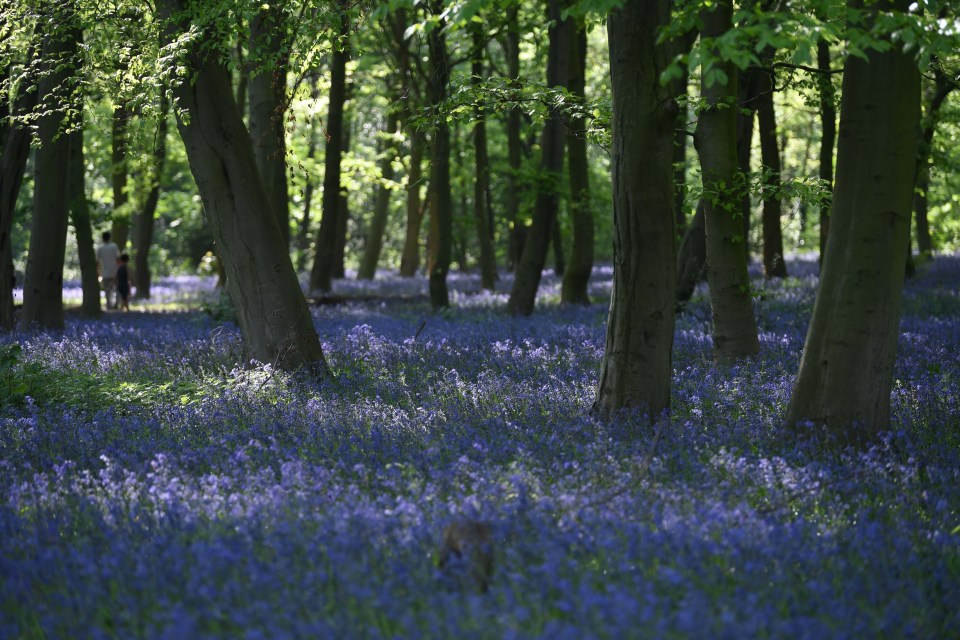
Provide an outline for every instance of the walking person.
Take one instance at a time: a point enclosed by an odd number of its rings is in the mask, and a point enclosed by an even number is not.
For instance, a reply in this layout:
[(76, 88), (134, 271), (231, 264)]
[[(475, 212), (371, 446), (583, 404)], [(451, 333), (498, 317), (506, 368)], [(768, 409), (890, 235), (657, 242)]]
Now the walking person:
[(111, 239), (111, 234), (108, 230), (102, 233), (103, 243), (97, 248), (98, 274), (101, 282), (101, 286), (105, 293), (107, 309), (115, 309), (117, 305), (116, 294), (116, 279), (120, 252), (118, 247)]
[(129, 302), (131, 291), (131, 286), (133, 283), (129, 270), (129, 265), (130, 257), (126, 252), (119, 257), (116, 275), (116, 285), (119, 309), (129, 312)]

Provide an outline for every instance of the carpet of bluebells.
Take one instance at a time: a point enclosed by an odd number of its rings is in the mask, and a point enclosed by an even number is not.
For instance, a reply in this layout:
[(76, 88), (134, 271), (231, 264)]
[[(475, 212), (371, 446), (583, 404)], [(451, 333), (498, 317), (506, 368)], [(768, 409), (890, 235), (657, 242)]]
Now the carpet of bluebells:
[[(510, 280), (503, 275), (496, 294), (479, 294), (476, 276), (451, 276), (453, 309), (432, 315), (425, 300), (426, 282), (380, 273), (375, 283), (337, 282), (336, 292), (361, 301), (312, 308), (335, 381), (320, 383), (245, 361), (237, 329), (200, 311), (154, 311), (142, 306), (92, 322), (69, 315), (65, 332), (3, 335), (0, 347), (18, 341), (23, 351), (0, 374), (0, 638), (551, 638), (960, 637), (960, 257), (937, 256), (906, 284), (892, 404), (893, 429), (867, 450), (837, 450), (822, 438), (796, 434), (781, 427), (817, 286), (816, 261), (794, 258), (789, 279), (765, 283), (754, 273), (762, 355), (738, 365), (712, 364), (707, 295), (701, 287), (676, 327), (673, 412), (644, 473), (655, 430), (630, 414), (605, 423), (590, 416), (603, 347), (610, 268), (595, 270), (590, 308), (561, 307), (556, 278), (546, 276), (534, 316), (514, 319), (504, 312)], [(461, 517), (490, 522), (494, 538), (494, 572), (485, 593), (437, 569), (438, 546), (445, 525)], [(202, 300), (212, 282), (189, 278), (163, 282), (154, 291), (161, 300)]]

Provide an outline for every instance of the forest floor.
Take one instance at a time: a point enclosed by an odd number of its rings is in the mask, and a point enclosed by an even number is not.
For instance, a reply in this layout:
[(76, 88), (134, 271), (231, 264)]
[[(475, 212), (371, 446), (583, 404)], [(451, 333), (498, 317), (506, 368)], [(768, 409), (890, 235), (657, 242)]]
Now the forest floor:
[[(155, 285), (155, 302), (93, 321), (70, 316), (64, 332), (6, 335), (0, 342), (0, 638), (272, 638), (907, 637), (960, 637), (960, 256), (937, 256), (906, 283), (892, 403), (893, 429), (867, 451), (837, 451), (821, 438), (800, 436), (781, 427), (814, 298), (816, 262), (795, 258), (785, 281), (754, 280), (762, 354), (739, 365), (715, 365), (710, 358), (709, 307), (702, 287), (676, 325), (672, 415), (649, 462), (654, 430), (629, 415), (604, 423), (590, 415), (603, 347), (610, 268), (595, 270), (592, 307), (561, 308), (556, 278), (547, 276), (534, 316), (518, 319), (505, 313), (507, 276), (495, 294), (476, 294), (476, 277), (452, 276), (452, 309), (433, 315), (421, 297), (427, 283), (383, 274), (374, 283), (337, 282), (335, 295), (360, 299), (312, 308), (335, 381), (319, 383), (244, 361), (238, 332), (204, 279), (169, 279)], [(489, 525), (492, 571), (484, 591), (468, 558), (437, 567), (444, 527), (464, 519)]]

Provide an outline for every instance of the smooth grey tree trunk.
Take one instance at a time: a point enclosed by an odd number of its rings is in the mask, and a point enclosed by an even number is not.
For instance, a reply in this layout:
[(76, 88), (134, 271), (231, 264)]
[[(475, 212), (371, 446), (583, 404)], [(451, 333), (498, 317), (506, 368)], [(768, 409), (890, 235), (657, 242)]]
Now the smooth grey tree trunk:
[[(185, 61), (190, 71), (189, 77), (176, 76), (173, 92), (182, 114), (189, 114), (189, 121), (178, 116), (178, 126), (227, 278), (226, 286), (235, 305), (246, 349), (251, 358), (288, 370), (307, 369), (321, 377), (329, 375), (316, 331), (259, 174), (249, 133), (244, 125), (231, 89), (230, 73), (212, 49), (187, 49)], [(159, 5), (162, 19), (169, 21), (172, 13), (185, 22), (166, 24), (166, 42), (172, 42), (187, 26), (190, 15), (183, 16), (185, 0), (163, 0)]]
[[(840, 444), (862, 445), (890, 427), (890, 399), (910, 224), (920, 109), (920, 74), (912, 55), (904, 54), (895, 43), (889, 52), (866, 51), (867, 60), (849, 55), (844, 68), (836, 177), (830, 233), (813, 314), (787, 416), (789, 425), (823, 424)], [(868, 15), (892, 8), (904, 11), (909, 3), (882, 1), (870, 6)]]
[(351, 54), (345, 40), (349, 35), (349, 27), (346, 12), (341, 10), (339, 18), (338, 36), (344, 39), (334, 47), (331, 64), (331, 82), (326, 126), (327, 138), (325, 152), (324, 175), (321, 220), (315, 245), (315, 254), (310, 276), (310, 289), (328, 293), (332, 288), (334, 263), (337, 235), (337, 221), (339, 206), (339, 194), (341, 186), (341, 159), (343, 151), (343, 141), (344, 105), (346, 98), (346, 66)]
[[(707, 271), (711, 302), (714, 357), (718, 359), (735, 359), (756, 354), (759, 350), (758, 332), (753, 310), (743, 232), (743, 222), (740, 210), (741, 194), (737, 186), (737, 110), (723, 104), (732, 105), (737, 94), (737, 73), (731, 63), (714, 62), (726, 73), (727, 83), (717, 80), (711, 84), (707, 82), (709, 71), (702, 81), (702, 95), (710, 107), (700, 114), (695, 135), (695, 142), (700, 158), (704, 186)], [(732, 0), (720, 0), (710, 8), (701, 9), (702, 37), (708, 39), (720, 37), (731, 28)]]
[[(758, 126), (761, 150), (761, 161), (766, 172), (764, 182), (766, 194), (763, 200), (762, 226), (763, 246), (762, 253), (765, 278), (782, 278), (788, 276), (784, 257), (783, 240), (781, 225), (782, 212), (781, 179), (781, 160), (777, 137), (777, 127), (774, 100), (774, 88), (771, 75), (764, 73), (761, 80), (761, 88), (758, 99)], [(763, 61), (772, 61), (773, 55), (772, 50), (760, 55)]]
[[(832, 193), (833, 187), (833, 173), (834, 149), (836, 142), (836, 122), (835, 91), (831, 74), (829, 74), (831, 57), (829, 43), (821, 38), (818, 42), (818, 68), (820, 72), (818, 79), (820, 98), (821, 140), (819, 154), (819, 177)], [(819, 238), (820, 260), (821, 266), (825, 254), (830, 225), (831, 206), (830, 202), (823, 202), (820, 207), (819, 218)]]
[[(537, 292), (546, 260), (558, 207), (560, 178), (563, 168), (565, 135), (564, 117), (556, 106), (552, 106), (545, 123), (541, 139), (541, 163), (532, 223), (526, 238), (508, 304), (508, 309), (512, 314), (529, 315), (533, 312)], [(559, 0), (548, 0), (550, 22), (547, 73), (547, 86), (554, 88), (564, 87), (568, 79), (569, 69), (570, 40), (572, 28), (571, 19), (562, 19), (563, 3)]]
[(78, 250), (78, 259), (81, 272), (82, 301), (81, 314), (86, 317), (98, 317), (102, 314), (101, 303), (101, 295), (89, 206), (85, 190), (85, 170), (83, 140), (83, 126), (70, 133), (70, 153), (68, 186), (70, 217), (74, 227)]
[[(332, 264), (332, 276), (336, 279), (345, 279), (345, 257), (350, 213), (349, 206), (349, 193), (343, 182), (343, 172), (341, 168), (341, 185), (338, 193), (334, 248)], [(352, 138), (352, 114), (348, 109), (344, 114), (343, 133), (343, 141), (341, 149), (341, 162), (344, 155), (349, 152)], [(352, 83), (347, 85), (347, 101), (352, 91)]]
[[(475, 165), (474, 196), (473, 207), (480, 252), (481, 288), (493, 292), (497, 279), (496, 260), (490, 218), (490, 203), (488, 199), (490, 179), (490, 166), (487, 144), (486, 109), (478, 102), (474, 109), (474, 123), (473, 136)], [(473, 53), (471, 69), (472, 81), (479, 92), (484, 74), (484, 54), (486, 39), (484, 30), (478, 22), (471, 26)]]
[(150, 299), (151, 293), (152, 275), (149, 264), (149, 255), (152, 248), (155, 218), (166, 159), (166, 140), (168, 132), (168, 119), (169, 103), (166, 94), (162, 91), (160, 99), (160, 112), (155, 133), (153, 153), (152, 184), (146, 200), (138, 217), (135, 264), (136, 288), (136, 298), (141, 299)]
[(614, 272), (604, 354), (594, 410), (606, 416), (624, 408), (635, 408), (655, 418), (670, 408), (674, 311), (675, 222), (672, 159), (677, 109), (668, 88), (656, 81), (668, 62), (667, 45), (657, 43), (657, 33), (670, 22), (670, 3), (666, 0), (627, 0), (623, 7), (610, 13), (608, 24), (613, 101), (612, 122), (612, 168), (614, 215)]
[[(433, 241), (430, 252), (429, 277), (429, 293), (432, 307), (435, 309), (449, 307), (449, 295), (446, 281), (452, 257), (452, 231), (453, 207), (450, 179), (450, 161), (451, 137), (449, 123), (443, 118), (439, 118), (433, 127), (432, 152), (429, 199), (430, 221), (430, 231)], [(450, 64), (444, 32), (445, 22), (441, 17), (440, 23), (427, 35), (430, 69), (427, 85), (431, 105), (436, 108), (446, 99), (450, 74)], [(443, 4), (437, 0), (430, 2), (431, 13), (439, 17), (443, 11)]]
[(420, 230), (424, 214), (424, 204), (421, 194), (423, 175), (422, 162), (426, 143), (424, 135), (419, 130), (412, 130), (410, 134), (410, 155), (408, 171), (408, 182), (406, 192), (406, 220), (404, 241), (399, 272), (402, 277), (414, 277), (420, 265)]
[(289, 245), (290, 238), (289, 199), (287, 177), (285, 126), (288, 55), (285, 51), (287, 26), (282, 5), (277, 3), (263, 5), (251, 21), (250, 28), (250, 49), (257, 52), (248, 81), (249, 109), (249, 128), (258, 167), (273, 211), (285, 242)]
[(20, 325), (25, 330), (34, 328), (63, 329), (64, 313), (62, 294), (64, 259), (69, 216), (68, 172), (69, 166), (70, 136), (58, 135), (69, 123), (68, 87), (77, 73), (77, 31), (67, 26), (75, 22), (77, 17), (74, 5), (69, 2), (46, 8), (41, 15), (44, 35), (41, 51), (43, 73), (39, 81), (38, 108), (42, 114), (37, 122), (37, 133), (40, 144), (36, 151), (34, 166), (34, 208), (24, 285), (24, 297)]
[[(14, 311), (13, 288), (14, 272), (12, 250), (12, 230), (13, 218), (30, 150), (30, 132), (26, 125), (19, 123), (14, 123), (7, 132), (3, 151), (0, 157), (0, 329), (8, 331), (14, 329)], [(13, 105), (14, 115), (21, 116), (30, 112), (35, 108), (37, 101), (37, 88), (35, 84), (24, 83), (19, 86)], [(28, 54), (28, 60), (33, 57), (32, 47)]]
[(951, 81), (941, 69), (935, 69), (935, 80), (927, 92), (925, 108), (921, 123), (917, 154), (916, 183), (914, 193), (914, 205), (917, 243), (920, 254), (929, 254), (933, 249), (929, 227), (928, 214), (928, 193), (930, 185), (930, 167), (931, 148), (936, 127), (941, 116), (941, 108), (950, 93), (957, 88), (956, 83)]
[(358, 279), (373, 280), (379, 261), (390, 208), (390, 199), (393, 188), (386, 186), (394, 180), (394, 173), (393, 164), (397, 154), (396, 137), (398, 115), (389, 112), (385, 117), (385, 142), (380, 161), (380, 172), (383, 182), (378, 186), (374, 209), (369, 228), (365, 247), (357, 275)]
[(130, 230), (130, 212), (127, 206), (129, 202), (128, 183), (128, 164), (127, 159), (129, 147), (128, 132), (131, 115), (126, 103), (122, 103), (114, 108), (112, 117), (111, 138), (111, 181), (113, 196), (113, 218), (111, 228), (112, 239), (122, 252), (126, 251)]
[[(569, 264), (564, 272), (561, 293), (561, 302), (571, 304), (589, 304), (588, 285), (593, 265), (594, 247), (594, 221), (591, 206), (585, 120), (580, 117), (573, 117), (570, 122), (567, 138), (568, 168), (570, 189), (570, 207), (573, 235)], [(571, 51), (568, 90), (581, 101), (585, 99), (585, 84), (587, 41), (585, 25), (578, 21), (571, 40)]]

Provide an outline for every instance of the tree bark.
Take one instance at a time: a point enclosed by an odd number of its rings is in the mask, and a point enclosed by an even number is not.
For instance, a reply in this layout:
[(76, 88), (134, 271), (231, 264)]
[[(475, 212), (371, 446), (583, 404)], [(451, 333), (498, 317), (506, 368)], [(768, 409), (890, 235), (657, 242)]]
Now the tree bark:
[(112, 118), (111, 180), (113, 196), (113, 215), (111, 229), (112, 240), (116, 243), (121, 252), (126, 251), (130, 229), (129, 193), (127, 189), (128, 177), (128, 166), (127, 159), (129, 146), (128, 133), (129, 123), (131, 115), (126, 103), (122, 103), (114, 108)]
[(288, 54), (284, 53), (286, 26), (282, 4), (274, 3), (269, 5), (264, 4), (252, 20), (250, 26), (250, 50), (258, 53), (248, 83), (249, 107), (249, 128), (258, 168), (270, 203), (285, 243), (289, 246), (290, 236), (289, 199), (287, 177), (285, 124)]
[[(349, 217), (350, 213), (347, 187), (343, 183), (343, 172), (341, 168), (341, 184), (338, 195), (337, 204), (337, 212), (332, 270), (332, 278), (341, 279), (345, 278), (345, 254), (347, 241)], [(350, 149), (352, 133), (352, 123), (349, 112), (345, 112), (343, 130), (343, 141), (341, 149), (341, 163), (343, 157)], [(348, 84), (346, 93), (348, 101), (352, 85)]]
[(928, 254), (933, 250), (928, 221), (928, 194), (930, 183), (930, 160), (933, 137), (940, 115), (941, 107), (948, 96), (956, 87), (955, 83), (950, 82), (942, 70), (938, 69), (935, 72), (935, 82), (927, 93), (928, 100), (921, 122), (917, 154), (916, 182), (914, 192), (914, 205), (917, 241), (918, 248), (921, 254)]
[[(570, 189), (570, 207), (573, 237), (569, 264), (564, 272), (561, 293), (561, 302), (572, 304), (590, 304), (587, 288), (593, 265), (594, 243), (594, 223), (590, 199), (586, 133), (584, 118), (576, 117), (571, 120), (567, 138), (568, 166)], [(578, 21), (571, 42), (570, 67), (568, 89), (572, 95), (583, 101), (585, 97), (585, 82), (587, 41), (585, 25)]]
[(401, 277), (414, 277), (420, 265), (420, 229), (424, 214), (421, 196), (421, 183), (423, 178), (422, 167), (423, 151), (426, 144), (424, 135), (418, 130), (412, 130), (410, 134), (410, 154), (406, 195), (406, 222), (403, 251), (401, 256), (400, 273)]
[[(726, 82), (714, 75), (712, 84), (710, 71), (704, 74), (702, 93), (709, 107), (700, 115), (694, 140), (700, 157), (704, 185), (707, 274), (710, 289), (713, 330), (714, 356), (718, 359), (735, 359), (756, 354), (759, 350), (758, 332), (750, 292), (741, 212), (741, 195), (737, 187), (737, 111), (730, 107), (737, 95), (737, 75), (733, 64), (716, 62), (714, 68), (726, 74)], [(711, 41), (731, 29), (732, 0), (719, 0), (712, 9), (706, 8), (701, 11), (703, 46), (712, 46)]]
[[(431, 304), (434, 309), (449, 307), (449, 296), (446, 281), (452, 257), (452, 200), (450, 180), (450, 129), (445, 119), (440, 117), (433, 127), (432, 154), (429, 197), (430, 207), (430, 230), (435, 242), (435, 251), (431, 251), (429, 270), (429, 291)], [(449, 56), (443, 31), (446, 22), (441, 18), (440, 23), (427, 34), (430, 64), (430, 71), (427, 83), (431, 106), (436, 108), (446, 99), (450, 73)], [(443, 4), (437, 0), (432, 0), (430, 4), (431, 13), (439, 16), (443, 11)]]
[[(227, 278), (226, 286), (236, 307), (241, 332), (250, 357), (289, 370), (305, 368), (325, 378), (328, 374), (319, 340), (259, 174), (249, 133), (244, 125), (231, 90), (229, 71), (217, 57), (215, 48), (195, 46), (185, 52), (190, 74), (175, 76), (174, 95), (180, 108), (189, 115), (189, 121), (178, 116), (178, 126)], [(164, 0), (159, 5), (162, 19), (167, 21), (166, 42), (173, 42), (187, 26), (191, 15), (183, 16), (185, 6), (194, 7), (183, 0)], [(183, 22), (173, 24), (169, 18), (175, 12)]]
[[(833, 170), (834, 148), (836, 141), (836, 109), (834, 104), (835, 92), (831, 75), (827, 72), (830, 68), (831, 55), (829, 45), (826, 40), (820, 39), (818, 43), (818, 67), (821, 72), (818, 79), (820, 97), (821, 139), (819, 155), (819, 179), (824, 181), (830, 191), (833, 191)], [(825, 253), (830, 225), (831, 206), (830, 202), (825, 202), (820, 205), (819, 220), (820, 224), (819, 241), (820, 256), (819, 260), (821, 267)]]
[[(532, 222), (525, 242), (522, 256), (508, 303), (508, 309), (512, 314), (530, 315), (534, 308), (536, 295), (547, 255), (558, 204), (558, 186), (563, 167), (565, 134), (562, 115), (556, 106), (551, 106), (541, 138), (541, 175), (538, 182)], [(571, 29), (571, 20), (560, 17), (565, 6), (561, 0), (548, 0), (550, 22), (547, 73), (547, 85), (552, 88), (564, 86), (568, 78)]]
[(614, 218), (614, 272), (605, 348), (594, 411), (606, 416), (624, 408), (635, 408), (654, 418), (669, 409), (674, 328), (675, 219), (672, 164), (674, 133), (677, 111), (667, 88), (649, 78), (659, 78), (668, 61), (666, 45), (657, 43), (657, 33), (670, 22), (670, 3), (666, 0), (627, 0), (623, 7), (610, 13), (608, 20), (613, 107), (612, 118), (612, 167)]
[(695, 213), (683, 236), (678, 252), (676, 278), (676, 303), (678, 309), (682, 309), (691, 298), (698, 283), (704, 279), (706, 266), (705, 201), (700, 199)]
[(332, 288), (333, 273), (337, 234), (337, 221), (339, 206), (339, 195), (341, 186), (340, 171), (343, 142), (344, 105), (346, 98), (346, 66), (350, 56), (350, 51), (346, 40), (349, 35), (349, 26), (345, 10), (340, 10), (338, 34), (342, 40), (334, 47), (331, 65), (331, 82), (326, 129), (326, 147), (321, 220), (315, 245), (315, 255), (310, 277), (310, 289), (328, 293)]
[(74, 227), (78, 250), (78, 260), (80, 265), (82, 294), (81, 314), (86, 317), (98, 317), (102, 314), (101, 303), (101, 290), (98, 276), (96, 255), (88, 201), (85, 192), (85, 170), (83, 140), (83, 128), (81, 126), (70, 133), (69, 151), (70, 155), (69, 165), (68, 188), (70, 215)]
[[(762, 223), (763, 237), (763, 263), (765, 278), (782, 278), (787, 276), (781, 225), (782, 210), (781, 183), (781, 162), (777, 136), (777, 127), (773, 94), (774, 88), (771, 76), (764, 72), (761, 81), (758, 109), (758, 123), (761, 151), (761, 160), (765, 170)], [(761, 60), (773, 60), (773, 51), (761, 56)]]
[(161, 92), (159, 117), (155, 134), (153, 154), (153, 178), (151, 188), (138, 218), (135, 265), (136, 287), (136, 298), (148, 300), (151, 296), (152, 275), (149, 264), (149, 255), (152, 247), (155, 218), (166, 157), (166, 139), (168, 132), (168, 121), (169, 102), (165, 92)]
[(45, 27), (41, 52), (43, 73), (39, 81), (38, 98), (41, 114), (36, 125), (40, 145), (36, 151), (34, 166), (34, 209), (25, 277), (21, 327), (24, 331), (32, 328), (61, 329), (65, 326), (62, 293), (64, 258), (69, 215), (68, 177), (70, 136), (58, 135), (70, 122), (70, 106), (67, 102), (70, 86), (77, 79), (77, 30), (68, 26), (77, 23), (76, 7), (70, 2), (45, 8), (40, 16)]
[[(836, 178), (831, 225), (818, 292), (797, 378), (787, 414), (788, 425), (824, 424), (839, 444), (863, 444), (890, 426), (890, 399), (910, 222), (919, 117), (920, 75), (913, 56), (900, 51), (897, 43), (888, 52), (866, 51), (866, 60), (853, 56), (848, 57), (844, 69)], [(905, 11), (908, 1), (879, 1), (866, 10), (870, 17), (892, 8)]]
[(357, 278), (368, 280), (374, 279), (382, 248), (390, 207), (390, 199), (393, 188), (394, 173), (393, 164), (397, 154), (396, 137), (398, 115), (389, 112), (385, 117), (385, 142), (380, 161), (381, 182), (378, 188), (373, 215), (371, 220), (364, 252), (358, 271)]
[[(675, 199), (675, 220), (678, 243), (685, 234), (687, 228), (686, 211), (686, 187), (687, 145), (688, 137), (686, 128), (688, 115), (686, 103), (680, 108), (674, 136), (674, 154), (673, 158)], [(687, 97), (689, 78), (689, 71), (685, 64), (681, 77), (671, 82), (671, 93), (673, 98)]]
[(484, 73), (484, 51), (486, 42), (484, 30), (480, 23), (473, 23), (471, 30), (473, 49), (473, 57), (471, 69), (472, 81), (478, 92), (478, 102), (474, 109), (474, 125), (473, 134), (475, 165), (474, 196), (474, 213), (480, 253), (481, 288), (493, 292), (497, 278), (496, 262), (490, 218), (490, 203), (488, 199), (490, 176), (490, 166), (488, 153), (485, 109), (479, 102), (482, 98), (480, 88)]
[[(507, 176), (507, 191), (505, 201), (507, 219), (509, 227), (508, 260), (508, 268), (515, 272), (522, 256), (525, 233), (525, 223), (520, 220), (519, 213), (522, 190), (524, 186), (520, 176), (523, 155), (522, 128), (521, 124), (522, 112), (518, 106), (512, 106), (507, 113), (506, 131), (507, 139), (509, 172)], [(507, 27), (505, 41), (505, 52), (508, 76), (511, 82), (520, 82), (520, 34), (516, 8), (514, 9)]]
[[(5, 142), (0, 162), (0, 328), (8, 331), (14, 329), (14, 311), (13, 288), (14, 274), (12, 250), (12, 227), (15, 210), (30, 150), (30, 131), (24, 124), (16, 123), (9, 127), (5, 137)], [(32, 83), (21, 83), (14, 99), (13, 108), (14, 114), (19, 116), (31, 112), (37, 104), (37, 86)], [(27, 56), (28, 60), (33, 58), (32, 47)]]

